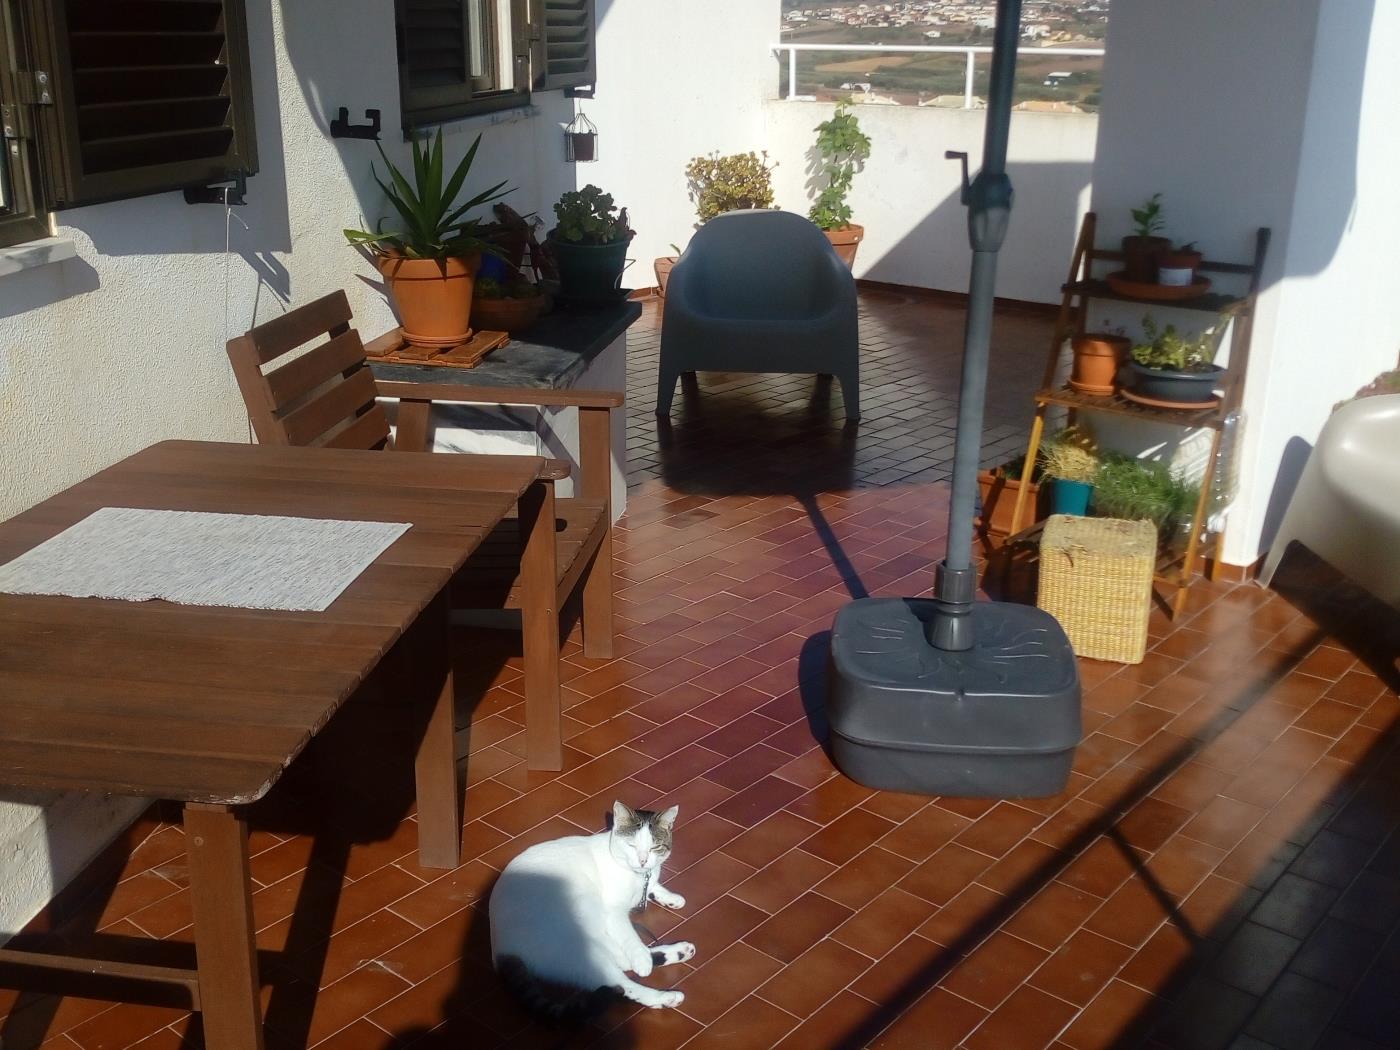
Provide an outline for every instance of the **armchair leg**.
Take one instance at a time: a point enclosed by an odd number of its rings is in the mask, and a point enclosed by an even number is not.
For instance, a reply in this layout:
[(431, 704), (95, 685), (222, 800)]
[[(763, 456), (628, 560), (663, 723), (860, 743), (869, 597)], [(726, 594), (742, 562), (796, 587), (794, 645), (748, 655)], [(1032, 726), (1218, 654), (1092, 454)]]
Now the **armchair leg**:
[(657, 401), (655, 412), (657, 416), (666, 416), (670, 415), (676, 385), (680, 374), (678, 369), (668, 368), (664, 363), (660, 369), (658, 378)]
[(586, 573), (582, 590), (583, 655), (591, 659), (611, 659), (614, 655), (612, 537), (610, 528), (605, 535)]
[(858, 370), (851, 370), (836, 374), (840, 383), (846, 412), (846, 418), (851, 421), (858, 421), (861, 417), (860, 402), (860, 387)]

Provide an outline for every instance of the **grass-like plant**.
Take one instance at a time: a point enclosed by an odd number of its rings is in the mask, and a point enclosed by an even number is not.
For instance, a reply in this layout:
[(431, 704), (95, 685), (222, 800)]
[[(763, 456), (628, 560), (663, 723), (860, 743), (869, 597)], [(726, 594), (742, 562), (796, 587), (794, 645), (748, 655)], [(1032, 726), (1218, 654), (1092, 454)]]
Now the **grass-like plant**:
[(1096, 516), (1149, 521), (1161, 532), (1174, 527), (1177, 512), (1188, 498), (1189, 489), (1176, 479), (1166, 465), (1118, 454), (1105, 455), (1094, 480), (1094, 512)]
[(823, 230), (839, 229), (851, 225), (852, 211), (847, 200), (855, 175), (861, 171), (871, 152), (871, 140), (861, 129), (849, 102), (843, 101), (838, 103), (832, 117), (816, 126), (817, 137), (816, 148), (820, 158), (820, 168), (818, 174), (825, 177), (827, 183), (820, 191), (809, 213), (809, 219)]
[(765, 209), (773, 207), (774, 199), (771, 174), (776, 165), (768, 162), (767, 154), (749, 153), (724, 156), (715, 153), (693, 158), (685, 169), (691, 197), (701, 224), (725, 212), (744, 209)]
[(1072, 426), (1063, 429), (1045, 442), (1042, 453), (1044, 475), (1052, 479), (1093, 484), (1099, 468), (1100, 458), (1097, 446), (1092, 436), (1082, 428)]
[(510, 193), (504, 180), (461, 203), (457, 201), (477, 155), (482, 135), (478, 135), (450, 176), (445, 173), (441, 127), (432, 141), (415, 138), (411, 143), (413, 166), (412, 181), (390, 160), (379, 142), (375, 141), (389, 177), (387, 184), (371, 165), (372, 175), (401, 221), (402, 228), (397, 231), (344, 229), (344, 235), (351, 244), (368, 246), (378, 251), (419, 259), (461, 258), (480, 252), (495, 252), (494, 246), (479, 235), (480, 222), (467, 213)]

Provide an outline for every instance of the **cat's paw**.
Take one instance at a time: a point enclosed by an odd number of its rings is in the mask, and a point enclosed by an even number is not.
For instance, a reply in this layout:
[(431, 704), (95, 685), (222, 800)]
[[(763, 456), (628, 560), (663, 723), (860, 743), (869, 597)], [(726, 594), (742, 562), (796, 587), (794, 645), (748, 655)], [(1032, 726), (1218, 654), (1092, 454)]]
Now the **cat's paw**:
[(651, 1008), (657, 1009), (678, 1007), (683, 1002), (685, 997), (683, 992), (676, 990), (667, 990), (658, 994), (654, 1001), (650, 1004)]
[(693, 958), (696, 952), (695, 946), (689, 942), (675, 942), (675, 943), (657, 946), (651, 949), (651, 955), (654, 965), (672, 965)]
[(640, 947), (631, 955), (629, 969), (639, 977), (645, 978), (651, 974), (654, 965), (651, 950)]
[(666, 889), (657, 887), (652, 894), (652, 899), (662, 906), (669, 909), (680, 909), (684, 907), (686, 902), (683, 896)]

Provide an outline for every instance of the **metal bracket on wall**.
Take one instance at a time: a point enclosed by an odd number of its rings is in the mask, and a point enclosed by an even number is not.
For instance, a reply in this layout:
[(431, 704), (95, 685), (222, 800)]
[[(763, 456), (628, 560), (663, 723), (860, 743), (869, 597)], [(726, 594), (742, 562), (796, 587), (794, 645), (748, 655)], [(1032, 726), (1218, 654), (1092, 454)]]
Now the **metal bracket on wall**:
[(594, 99), (596, 87), (594, 84), (581, 87), (565, 88), (564, 93), (565, 98), (575, 98)]
[(377, 109), (366, 109), (365, 116), (371, 123), (352, 126), (349, 121), (349, 112), (347, 107), (340, 107), (335, 118), (330, 121), (329, 131), (332, 138), (346, 138), (379, 140), (381, 128), (381, 111)]
[(230, 174), (231, 185), (225, 184), (186, 187), (183, 192), (186, 204), (212, 204), (228, 206), (242, 206), (247, 204), (245, 197), (247, 177), (246, 172), (239, 171)]

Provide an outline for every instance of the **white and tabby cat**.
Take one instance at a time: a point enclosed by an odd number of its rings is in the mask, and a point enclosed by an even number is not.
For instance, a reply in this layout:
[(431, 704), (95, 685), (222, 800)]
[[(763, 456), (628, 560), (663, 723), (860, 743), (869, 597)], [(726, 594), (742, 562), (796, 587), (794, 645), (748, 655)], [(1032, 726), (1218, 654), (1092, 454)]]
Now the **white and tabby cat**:
[[(648, 948), (631, 925), (630, 912), (650, 899), (667, 908), (683, 908), (684, 898), (666, 889), (660, 882), (661, 865), (670, 853), (678, 806), (657, 813), (614, 802), (612, 829), (590, 836), (573, 836), (536, 844), (509, 862), (492, 891), (489, 907), (493, 961), (502, 978), (527, 1007), (560, 1020), (599, 1012), (619, 995), (652, 1008), (675, 1007), (685, 998), (679, 990), (656, 990), (627, 977), (629, 971), (646, 978), (655, 966), (690, 960), (696, 950), (686, 941)], [(551, 995), (544, 985), (562, 986), (574, 990), (562, 998)]]

